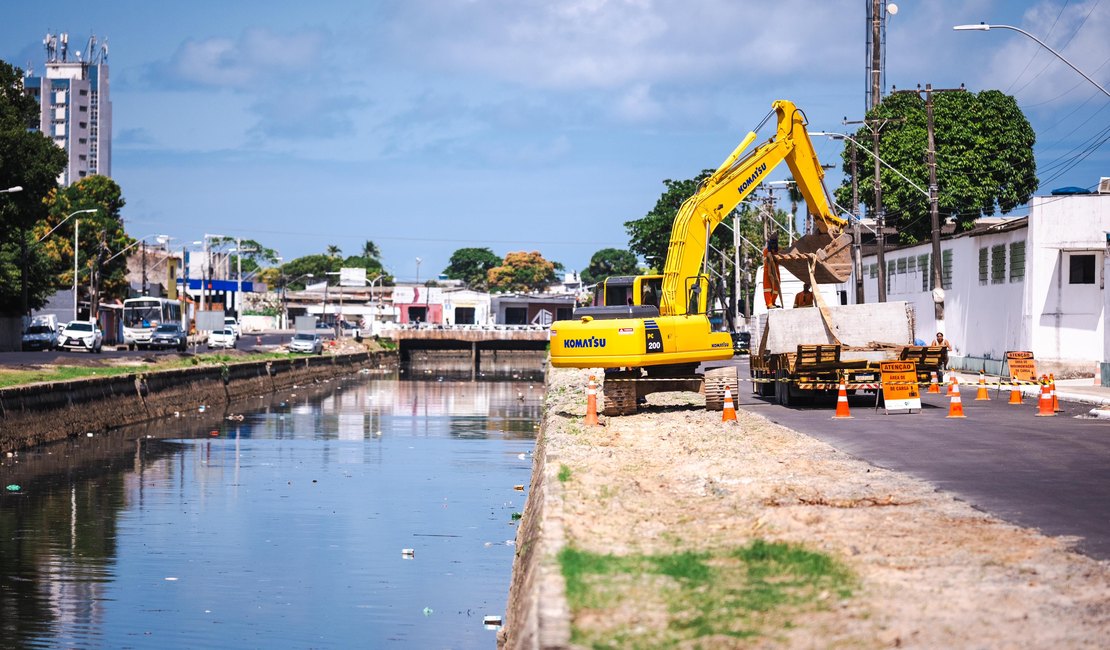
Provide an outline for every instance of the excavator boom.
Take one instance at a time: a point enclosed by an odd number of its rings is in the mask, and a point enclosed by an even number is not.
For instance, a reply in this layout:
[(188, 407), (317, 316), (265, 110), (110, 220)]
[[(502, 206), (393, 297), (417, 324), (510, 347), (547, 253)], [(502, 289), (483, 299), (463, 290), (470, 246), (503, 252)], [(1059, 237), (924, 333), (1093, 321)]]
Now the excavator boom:
[(683, 203), (673, 225), (665, 264), (660, 311), (662, 315), (688, 314), (690, 305), (697, 303), (688, 296), (688, 279), (699, 276), (704, 261), (707, 239), (717, 225), (742, 201), (764, 181), (775, 167), (785, 160), (814, 220), (818, 233), (800, 238), (788, 251), (773, 254), (773, 260), (799, 277), (810, 277), (809, 266), (813, 264), (814, 278), (817, 283), (844, 282), (851, 273), (850, 238), (840, 232), (846, 221), (831, 211), (823, 183), (824, 173), (805, 128), (805, 116), (791, 101), (779, 100), (772, 105), (778, 126), (775, 135), (741, 158), (742, 153), (755, 139), (755, 133), (751, 131), (717, 170), (700, 184), (698, 191)]

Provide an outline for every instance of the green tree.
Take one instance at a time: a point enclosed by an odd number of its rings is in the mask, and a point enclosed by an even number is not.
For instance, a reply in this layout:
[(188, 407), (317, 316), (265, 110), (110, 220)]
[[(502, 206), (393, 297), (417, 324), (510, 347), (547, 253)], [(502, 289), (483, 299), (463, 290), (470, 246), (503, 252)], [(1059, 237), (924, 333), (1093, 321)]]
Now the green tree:
[[(242, 255), (241, 267), (244, 274), (255, 272), (262, 268), (263, 264), (275, 264), (278, 260), (278, 252), (265, 246), (253, 239), (237, 239), (233, 237), (214, 237), (209, 240), (209, 250), (213, 252), (226, 252), (231, 255)], [(238, 261), (231, 258), (231, 271), (235, 273)]]
[(605, 248), (594, 253), (586, 269), (581, 272), (581, 278), (584, 284), (594, 284), (610, 276), (625, 275), (635, 275), (638, 271), (638, 262), (636, 256), (627, 250), (611, 248)]
[(327, 246), (326, 255), (330, 257), (338, 258), (341, 256), (342, 252), (339, 246), (332, 244)]
[[(288, 287), (295, 289), (303, 289), (306, 284), (314, 284), (324, 281), (328, 278), (327, 273), (332, 272), (338, 272), (343, 263), (341, 259), (325, 254), (313, 254), (291, 260), (284, 265), (284, 274), (287, 279)], [(304, 277), (310, 274), (313, 277)]]
[(461, 280), (470, 288), (476, 290), (485, 290), (488, 286), (488, 271), (501, 265), (502, 261), (490, 248), (462, 248), (455, 251), (450, 258), (448, 267), (443, 272), (449, 278)]
[[(996, 90), (978, 92), (937, 92), (933, 94), (939, 209), (942, 219), (953, 218), (959, 231), (970, 229), (977, 218), (994, 214), (998, 209), (1003, 215), (1029, 200), (1038, 185), (1033, 149), (1035, 134), (1013, 97)], [(868, 113), (868, 119), (890, 119), (882, 129), (879, 154), (882, 160), (903, 173), (921, 188), (928, 188), (927, 147), (927, 119), (924, 99), (915, 93), (896, 93), (886, 97), (880, 105)], [(888, 224), (899, 228), (899, 242), (910, 244), (929, 239), (931, 228), (927, 196), (884, 166), (881, 171), (884, 213)], [(836, 192), (837, 202), (849, 205), (851, 193), (851, 156), (856, 155), (859, 195), (869, 210), (874, 210), (873, 167), (870, 156), (847, 146), (843, 154), (845, 182)], [(871, 135), (865, 128), (855, 134), (857, 142), (870, 143)]]
[(66, 154), (41, 133), (28, 129), (37, 125), (38, 110), (36, 102), (22, 93), (22, 70), (0, 60), (0, 190), (19, 185), (23, 188), (21, 192), (0, 194), (0, 315), (14, 316), (42, 306), (54, 289), (55, 278), (49, 261), (42, 258), (42, 251), (30, 231), (33, 225), (47, 215), (46, 197), (57, 187), (57, 178), (66, 165)]
[[(643, 218), (626, 222), (625, 228), (630, 237), (629, 249), (633, 253), (643, 258), (654, 272), (662, 272), (665, 262), (673, 223), (683, 202), (695, 193), (700, 182), (712, 173), (712, 170), (703, 170), (695, 179), (677, 181), (669, 179), (662, 181), (667, 188), (660, 196), (655, 205)], [(718, 228), (711, 236), (711, 244), (719, 250), (726, 251), (731, 249), (731, 235), (723, 228)]]
[[(99, 303), (100, 297), (127, 298), (129, 291), (126, 276), (126, 265), (129, 249), (136, 241), (126, 233), (120, 213), (126, 202), (118, 184), (107, 176), (96, 175), (84, 178), (65, 188), (59, 188), (47, 198), (48, 216), (36, 225), (32, 231), (36, 240), (45, 237), (40, 245), (43, 252), (50, 260), (56, 275), (55, 290), (72, 287), (74, 263), (73, 235), (76, 229), (78, 236), (78, 293)], [(67, 219), (75, 211), (94, 209), (93, 213), (80, 214)], [(46, 236), (55, 227), (54, 233)]]
[(511, 252), (506, 255), (501, 265), (488, 270), (488, 281), (491, 292), (507, 292), (540, 291), (556, 281), (556, 264), (547, 260), (537, 251), (531, 252)]

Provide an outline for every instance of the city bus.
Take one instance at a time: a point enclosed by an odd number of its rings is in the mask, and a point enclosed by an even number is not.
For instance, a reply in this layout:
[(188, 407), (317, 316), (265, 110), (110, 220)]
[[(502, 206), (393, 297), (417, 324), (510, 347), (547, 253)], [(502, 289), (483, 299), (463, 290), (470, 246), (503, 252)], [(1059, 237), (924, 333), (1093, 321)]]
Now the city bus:
[(123, 336), (124, 342), (129, 350), (142, 349), (148, 346), (153, 332), (162, 323), (179, 323), (188, 332), (184, 310), (180, 301), (153, 297), (126, 298), (123, 303)]

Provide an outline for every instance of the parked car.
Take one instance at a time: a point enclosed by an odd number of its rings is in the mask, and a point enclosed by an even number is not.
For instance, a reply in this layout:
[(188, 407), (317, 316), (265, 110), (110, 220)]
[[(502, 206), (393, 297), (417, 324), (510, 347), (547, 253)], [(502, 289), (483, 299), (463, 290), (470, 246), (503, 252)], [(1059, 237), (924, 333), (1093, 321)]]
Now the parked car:
[(236, 338), (241, 337), (241, 329), (239, 324), (235, 317), (225, 317), (224, 322), (224, 327), (232, 330)]
[(179, 323), (163, 323), (156, 328), (151, 336), (149, 346), (156, 349), (167, 348), (174, 348), (181, 352), (186, 351), (187, 345), (187, 334)]
[(31, 325), (22, 336), (22, 351), (47, 350), (52, 350), (56, 347), (57, 341), (57, 335), (53, 328), (45, 324), (39, 324), (35, 325)]
[(227, 349), (235, 349), (238, 338), (234, 330), (227, 326), (225, 329), (211, 332), (208, 337), (207, 346), (210, 349), (222, 348)]
[(103, 334), (97, 322), (80, 320), (74, 320), (67, 323), (59, 336), (57, 346), (63, 349), (85, 350), (91, 352), (102, 353)]
[(313, 333), (302, 333), (295, 334), (288, 347), (290, 353), (297, 352), (322, 355), (323, 343), (321, 337)]

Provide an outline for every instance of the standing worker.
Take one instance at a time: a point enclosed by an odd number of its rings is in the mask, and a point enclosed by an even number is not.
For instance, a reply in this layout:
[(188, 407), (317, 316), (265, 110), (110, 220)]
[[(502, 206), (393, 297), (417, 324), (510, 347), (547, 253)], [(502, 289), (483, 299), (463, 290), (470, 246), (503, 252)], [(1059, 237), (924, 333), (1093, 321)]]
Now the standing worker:
[(942, 373), (947, 371), (948, 365), (948, 357), (953, 348), (951, 341), (945, 338), (943, 332), (937, 332), (934, 340), (930, 344), (930, 346), (938, 347), (945, 347), (945, 352), (941, 361), (940, 369)]
[(805, 307), (810, 307), (814, 305), (814, 296), (811, 290), (810, 284), (805, 283), (802, 291), (795, 295), (794, 304), (793, 303), (794, 308)]

